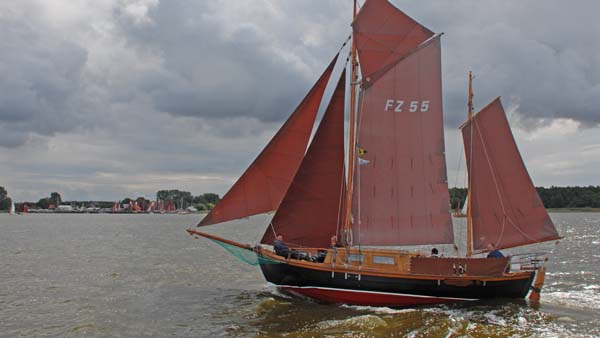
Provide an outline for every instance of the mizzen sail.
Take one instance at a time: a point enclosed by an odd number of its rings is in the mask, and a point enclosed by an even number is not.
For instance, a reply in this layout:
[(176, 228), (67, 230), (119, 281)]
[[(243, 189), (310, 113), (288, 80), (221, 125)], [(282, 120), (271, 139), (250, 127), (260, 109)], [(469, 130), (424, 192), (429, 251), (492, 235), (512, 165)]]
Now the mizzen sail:
[(304, 156), (321, 100), (337, 59), (337, 54), (319, 79), (289, 118), (254, 161), (225, 195), (221, 201), (197, 226), (203, 226), (232, 220), (274, 210), (278, 207), (294, 176)]
[(509, 126), (501, 101), (497, 98), (461, 127), (466, 155), (470, 189), (471, 213), (473, 228), (473, 246), (475, 250), (484, 250), (489, 243), (494, 243), (497, 248), (507, 248), (558, 239), (559, 236), (533, 184), (522, 159)]
[(342, 223), (343, 209), (342, 197), (344, 192), (344, 115), (345, 93), (345, 71), (343, 71), (334, 93), (305, 157), (271, 223), (260, 242), (272, 245), (275, 234), (283, 234), (286, 241), (294, 245), (309, 247), (327, 247), (330, 242), (330, 237), (336, 234), (338, 227)]
[(359, 166), (354, 190), (357, 209), (353, 211), (353, 242), (365, 245), (410, 245), (454, 242), (447, 183), (442, 109), (441, 56), (440, 35), (436, 36), (384, 0), (368, 0), (360, 11), (354, 23), (354, 29), (363, 76), (359, 109), (357, 146), (366, 151)]

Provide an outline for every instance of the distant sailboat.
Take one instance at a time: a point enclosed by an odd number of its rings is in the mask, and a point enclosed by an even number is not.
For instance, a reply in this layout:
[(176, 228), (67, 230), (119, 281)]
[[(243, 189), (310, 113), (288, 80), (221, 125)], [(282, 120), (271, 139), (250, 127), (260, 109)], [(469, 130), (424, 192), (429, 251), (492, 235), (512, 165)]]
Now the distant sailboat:
[(460, 206), (460, 199), (459, 202), (457, 204), (456, 208), (455, 208), (453, 216), (458, 218), (467, 217), (467, 211), (468, 199), (468, 195), (465, 199), (465, 201), (462, 208)]
[(189, 214), (192, 212), (186, 208), (185, 207), (184, 199), (185, 198), (181, 197), (181, 200), (179, 208), (177, 211), (177, 214)]
[(15, 213), (15, 205), (13, 201), (11, 199), (11, 203), (9, 209), (9, 214), (14, 215)]
[[(219, 203), (197, 226), (205, 226), (276, 210), (258, 245), (243, 244), (192, 229), (187, 230), (192, 236), (208, 238), (240, 256), (254, 254), (266, 280), (283, 290), (327, 302), (381, 306), (404, 306), (494, 298), (524, 298), (529, 291), (537, 271), (534, 293), (538, 294), (543, 280), (543, 259), (529, 259), (513, 272), (510, 258), (476, 258), (472, 255), (485, 253), (490, 243), (501, 249), (559, 239), (558, 234), (538, 196), (519, 154), (499, 99), (495, 100), (474, 116), (470, 104), (468, 121), (461, 126), (467, 158), (469, 199), (467, 214), (467, 248), (465, 257), (425, 257), (416, 251), (398, 250), (398, 246), (455, 244), (447, 182), (442, 105), (440, 34), (435, 34), (384, 0), (367, 0), (354, 18), (351, 58), (349, 151), (347, 168), (344, 153), (344, 107), (346, 88), (345, 70), (341, 75), (311, 144), (307, 147), (319, 105), (336, 62), (336, 56), (287, 121)], [(279, 256), (269, 247), (280, 233), (295, 251)], [(331, 246), (333, 235), (340, 239), (342, 247)], [(360, 80), (356, 56), (360, 59)]]

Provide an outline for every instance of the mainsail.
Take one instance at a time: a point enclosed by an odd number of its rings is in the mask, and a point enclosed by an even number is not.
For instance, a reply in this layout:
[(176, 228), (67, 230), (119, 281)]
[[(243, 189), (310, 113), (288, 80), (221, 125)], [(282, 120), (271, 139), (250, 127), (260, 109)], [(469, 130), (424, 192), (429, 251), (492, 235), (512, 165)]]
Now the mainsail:
[(260, 242), (268, 244), (273, 243), (275, 233), (284, 235), (285, 241), (298, 246), (315, 247), (327, 247), (330, 242), (330, 236), (335, 235), (342, 220), (342, 196), (344, 184), (344, 115), (345, 93), (345, 71), (343, 71), (328, 107), (322, 119), (305, 157), (271, 223)]
[(471, 214), (473, 227), (473, 246), (475, 250), (484, 250), (489, 243), (494, 243), (497, 248), (507, 248), (557, 239), (560, 238), (529, 176), (510, 129), (501, 101), (497, 98), (462, 126), (461, 125), (469, 177)]
[(449, 194), (447, 184), (442, 109), (441, 58), (441, 44), (439, 38), (384, 0), (368, 0), (360, 11), (353, 25), (363, 77), (359, 106), (357, 146), (365, 150), (357, 176), (353, 190), (356, 208), (353, 212), (353, 240), (355, 244), (372, 245), (410, 245), (440, 243), (453, 243), (454, 239), (451, 217), (449, 211)]
[(321, 100), (337, 59), (337, 54), (319, 79), (286, 122), (259, 155), (218, 204), (197, 226), (203, 226), (232, 220), (274, 210), (278, 207), (294, 176), (304, 156)]

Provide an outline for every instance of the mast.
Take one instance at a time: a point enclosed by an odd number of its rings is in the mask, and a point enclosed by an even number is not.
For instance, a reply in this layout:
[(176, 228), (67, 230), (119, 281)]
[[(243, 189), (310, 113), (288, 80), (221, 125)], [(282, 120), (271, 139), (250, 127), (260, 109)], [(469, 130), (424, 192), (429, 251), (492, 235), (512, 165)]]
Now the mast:
[[(473, 234), (473, 229), (471, 208), (471, 204), (473, 199), (471, 195), (471, 175), (468, 174), (467, 193), (467, 239), (466, 256), (468, 257), (472, 256)], [(472, 119), (473, 115), (473, 92), (472, 83), (473, 77), (471, 71), (469, 71), (469, 81), (468, 104), (468, 117), (469, 123)], [(472, 140), (471, 138), (470, 147), (471, 156), (468, 156), (469, 160), (472, 161)], [(472, 122), (470, 125), (472, 136)]]
[[(349, 134), (348, 141), (348, 153), (349, 157), (348, 162), (348, 171), (347, 186), (345, 200), (345, 204), (344, 245), (351, 245), (352, 241), (348, 239), (351, 233), (351, 213), (352, 195), (354, 174), (355, 152), (355, 131), (356, 109), (356, 91), (357, 73), (356, 50), (356, 45), (355, 38), (353, 38), (351, 48), (351, 67), (350, 90)], [(354, 0), (353, 11), (353, 22), (357, 14), (357, 0)]]

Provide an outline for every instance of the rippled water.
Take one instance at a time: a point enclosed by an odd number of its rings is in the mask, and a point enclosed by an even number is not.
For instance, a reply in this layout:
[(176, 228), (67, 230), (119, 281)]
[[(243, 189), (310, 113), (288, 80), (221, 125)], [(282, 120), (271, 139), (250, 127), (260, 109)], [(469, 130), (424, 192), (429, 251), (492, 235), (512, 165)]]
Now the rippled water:
[[(198, 215), (28, 215), (18, 216), (0, 215), (0, 337), (199, 337), (272, 336), (311, 337), (315, 336), (510, 337), (530, 336), (567, 337), (600, 336), (600, 214), (551, 214), (564, 240), (559, 245), (543, 244), (531, 249), (552, 252), (540, 307), (531, 307), (524, 301), (447, 305), (400, 309), (324, 305), (286, 296), (267, 286), (258, 268), (242, 263), (208, 240), (194, 240), (183, 231), (198, 220)], [(214, 233), (249, 243), (257, 242), (266, 219), (259, 217), (209, 229)]]

